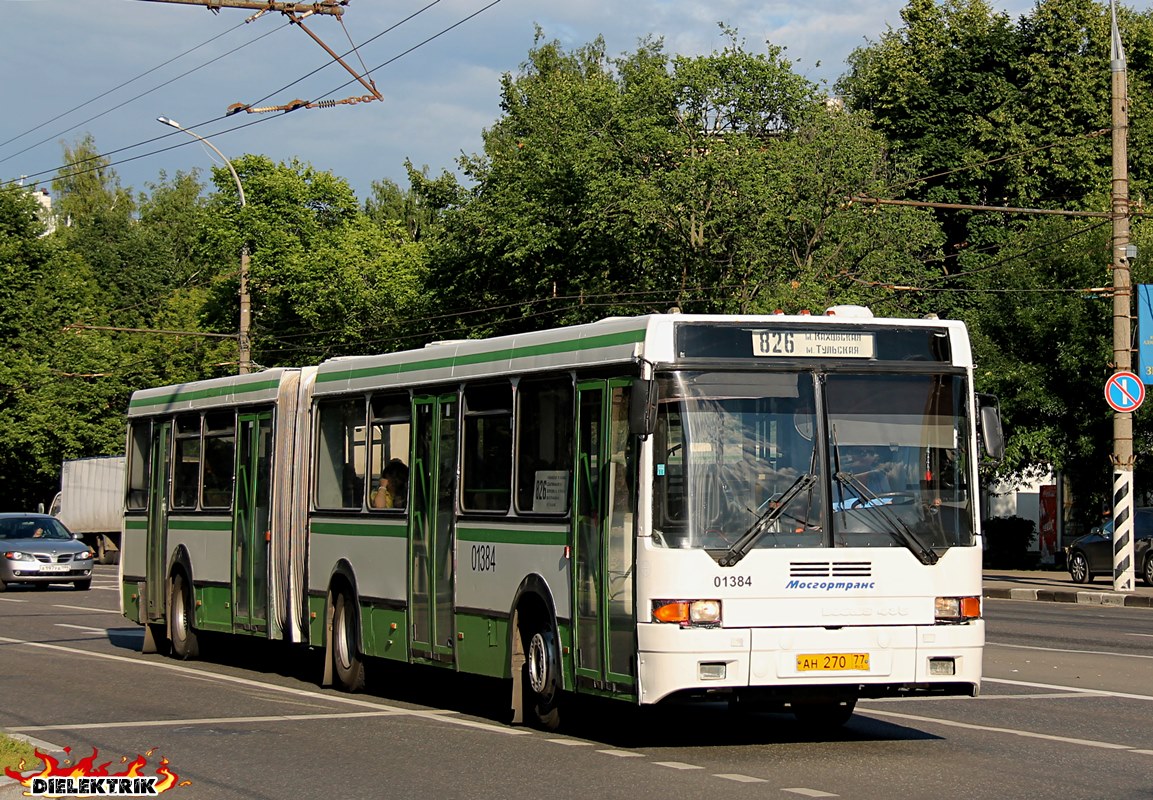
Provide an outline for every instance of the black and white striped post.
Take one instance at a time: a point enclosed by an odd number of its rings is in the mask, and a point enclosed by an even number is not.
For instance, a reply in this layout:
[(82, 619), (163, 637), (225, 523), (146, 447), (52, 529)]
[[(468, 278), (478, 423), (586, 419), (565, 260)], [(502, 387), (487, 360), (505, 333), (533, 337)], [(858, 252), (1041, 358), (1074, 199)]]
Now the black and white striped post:
[[(1115, 3), (1111, 0), (1112, 160), (1113, 332), (1114, 364), (1117, 372), (1107, 385), (1107, 396), (1111, 387), (1125, 388), (1132, 364), (1130, 251), (1129, 242), (1129, 200), (1127, 158), (1128, 109), (1126, 60), (1117, 24)], [(1113, 504), (1113, 545), (1114, 591), (1131, 592), (1134, 588), (1133, 545), (1133, 474), (1134, 464), (1132, 411), (1141, 404), (1139, 399), (1129, 404), (1122, 396), (1120, 405), (1114, 403)], [(1143, 400), (1144, 387), (1134, 375), (1138, 384), (1130, 389), (1139, 391)]]

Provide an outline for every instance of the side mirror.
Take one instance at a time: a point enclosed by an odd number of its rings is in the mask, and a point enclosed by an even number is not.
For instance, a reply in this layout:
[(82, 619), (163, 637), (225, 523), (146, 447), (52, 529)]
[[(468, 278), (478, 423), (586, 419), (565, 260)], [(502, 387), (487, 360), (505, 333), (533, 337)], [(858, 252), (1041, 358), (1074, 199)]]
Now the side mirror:
[(985, 454), (991, 459), (1000, 462), (1004, 457), (1005, 447), (998, 401), (995, 396), (987, 394), (976, 395), (979, 417), (979, 426), (978, 430)]
[(656, 424), (658, 392), (656, 381), (651, 379), (637, 379), (633, 381), (630, 395), (629, 418), (629, 430), (632, 435), (641, 436), (648, 436), (655, 432)]

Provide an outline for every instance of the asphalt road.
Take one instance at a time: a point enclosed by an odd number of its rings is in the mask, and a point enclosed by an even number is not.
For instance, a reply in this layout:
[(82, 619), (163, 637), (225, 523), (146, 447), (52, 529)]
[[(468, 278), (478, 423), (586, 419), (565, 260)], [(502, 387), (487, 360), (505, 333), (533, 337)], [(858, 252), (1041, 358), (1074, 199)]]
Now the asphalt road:
[[(164, 795), (178, 798), (553, 798), (666, 800), (670, 797), (836, 797), (876, 800), (928, 798), (1151, 798), (1153, 789), (1153, 610), (987, 599), (988, 638), (983, 695), (977, 699), (864, 701), (844, 731), (822, 741), (806, 736), (787, 714), (731, 714), (720, 705), (641, 712), (614, 704), (581, 702), (564, 731), (552, 734), (504, 725), (505, 684), (407, 668), (371, 670), (369, 692), (353, 696), (317, 687), (321, 664), (315, 656), (249, 642), (211, 640), (206, 661), (184, 662), (140, 653), (140, 630), (117, 615), (114, 567), (100, 567), (92, 591), (11, 589), (0, 598), (0, 729), (27, 735), (81, 759), (95, 750), (113, 773), (126, 767), (120, 761), (150, 752), (146, 775), (164, 758), (182, 783)], [(0, 787), (0, 798), (21, 797), (19, 785)]]

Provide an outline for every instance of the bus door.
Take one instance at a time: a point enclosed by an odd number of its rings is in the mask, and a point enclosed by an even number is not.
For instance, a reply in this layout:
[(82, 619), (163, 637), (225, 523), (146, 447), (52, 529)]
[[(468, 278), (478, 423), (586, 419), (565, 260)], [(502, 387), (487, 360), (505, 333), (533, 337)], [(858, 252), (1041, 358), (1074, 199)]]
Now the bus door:
[(459, 404), (457, 394), (436, 396), (418, 396), (414, 398), (413, 454), (409, 477), (411, 488), (411, 507), (409, 519), (409, 605), (411, 616), (411, 653), (415, 659), (454, 663), (453, 632), (454, 571), (453, 546)]
[(629, 379), (578, 382), (577, 467), (575, 502), (576, 540), (574, 549), (575, 579), (575, 640), (577, 644), (576, 671), (580, 683), (625, 694), (635, 694), (636, 620), (634, 606), (634, 569), (635, 461), (628, 429)]
[(272, 439), (272, 412), (266, 411), (255, 413), (239, 413), (237, 423), (237, 455), (233, 533), (232, 593), (234, 627), (241, 630), (262, 631), (267, 629), (268, 585), (268, 556), (270, 545), (270, 514)]
[(170, 481), (171, 465), (170, 449), (172, 421), (166, 420), (155, 423), (153, 428), (148, 505), (148, 519), (146, 547), (146, 618), (151, 621), (165, 617), (166, 569), (166, 535), (168, 515), (168, 489)]

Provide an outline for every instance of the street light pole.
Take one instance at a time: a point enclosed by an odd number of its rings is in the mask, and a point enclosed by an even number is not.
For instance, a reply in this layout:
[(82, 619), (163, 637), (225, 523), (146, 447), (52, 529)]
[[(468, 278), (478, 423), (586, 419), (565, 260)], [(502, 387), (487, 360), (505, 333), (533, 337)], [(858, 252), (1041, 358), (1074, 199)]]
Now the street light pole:
[[(249, 252), (246, 240), (242, 245), (241, 254), (241, 264), (239, 278), (239, 293), (240, 313), (238, 339), (239, 374), (247, 374), (251, 371), (250, 332), (251, 303), (248, 288)], [(247, 205), (241, 181), (231, 161), (214, 145), (207, 139), (182, 126), (174, 120), (161, 115), (157, 120), (164, 124), (187, 133), (213, 150), (226, 164), (236, 184), (241, 209)]]

